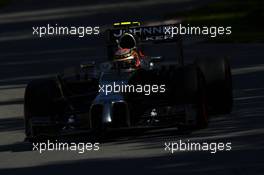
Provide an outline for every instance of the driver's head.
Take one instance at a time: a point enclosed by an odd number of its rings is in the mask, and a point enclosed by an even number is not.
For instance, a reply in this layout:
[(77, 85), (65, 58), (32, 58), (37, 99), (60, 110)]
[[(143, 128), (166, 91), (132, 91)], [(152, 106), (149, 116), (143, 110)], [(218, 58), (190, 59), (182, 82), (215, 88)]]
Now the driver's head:
[(119, 42), (119, 47), (123, 48), (127, 48), (132, 49), (136, 48), (136, 41), (135, 37), (131, 34), (129, 33), (125, 33), (124, 35), (120, 37)]
[(114, 62), (115, 62), (123, 68), (129, 68), (134, 67), (135, 63), (135, 58), (133, 54), (133, 50), (128, 48), (118, 48), (114, 55)]
[(119, 39), (118, 43), (118, 47), (114, 55), (114, 62), (115, 62), (123, 68), (135, 68), (139, 66), (139, 58), (137, 53), (136, 42), (136, 41), (133, 35), (128, 33), (126, 33)]

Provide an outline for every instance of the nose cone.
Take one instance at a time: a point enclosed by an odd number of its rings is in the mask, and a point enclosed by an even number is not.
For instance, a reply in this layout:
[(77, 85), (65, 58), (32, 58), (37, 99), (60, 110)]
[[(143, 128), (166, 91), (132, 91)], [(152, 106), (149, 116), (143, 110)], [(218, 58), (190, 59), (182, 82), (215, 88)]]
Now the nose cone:
[(112, 113), (111, 106), (112, 106), (109, 101), (108, 103), (104, 104), (103, 111), (103, 118), (102, 119), (104, 124), (108, 124), (112, 123)]

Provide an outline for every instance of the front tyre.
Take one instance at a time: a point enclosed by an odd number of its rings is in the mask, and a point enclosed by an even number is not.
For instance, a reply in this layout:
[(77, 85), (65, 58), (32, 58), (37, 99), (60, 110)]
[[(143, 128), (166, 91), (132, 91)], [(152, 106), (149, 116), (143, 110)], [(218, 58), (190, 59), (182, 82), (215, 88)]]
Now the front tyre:
[[(199, 129), (206, 128), (208, 125), (208, 118), (209, 120), (208, 111), (207, 96), (206, 91), (205, 80), (203, 75), (200, 69), (195, 65), (189, 65), (191, 66), (187, 66), (184, 70), (184, 91), (186, 102), (185, 100), (186, 105), (191, 106), (192, 106), (190, 110), (192, 110), (191, 114), (195, 119), (195, 123), (190, 126), (195, 129)], [(188, 122), (188, 116), (186, 118)], [(188, 112), (187, 113), (186, 115), (188, 115)]]
[(53, 99), (57, 97), (59, 97), (59, 90), (57, 86), (55, 81), (51, 79), (44, 79), (42, 80), (37, 80), (30, 82), (27, 86), (25, 91), (24, 102), (24, 113), (25, 129), (25, 133), (26, 137), (36, 137), (43, 133), (42, 132), (41, 128), (33, 125), (33, 120), (44, 119), (49, 121), (51, 116), (55, 116), (57, 109), (55, 103)]
[(226, 114), (231, 112), (232, 110), (233, 101), (232, 86), (232, 81), (231, 70), (230, 65), (228, 59), (224, 58), (204, 58), (202, 59), (196, 59), (195, 63), (201, 70), (205, 78), (207, 95), (208, 97), (208, 101), (209, 107), (211, 112), (215, 114)]

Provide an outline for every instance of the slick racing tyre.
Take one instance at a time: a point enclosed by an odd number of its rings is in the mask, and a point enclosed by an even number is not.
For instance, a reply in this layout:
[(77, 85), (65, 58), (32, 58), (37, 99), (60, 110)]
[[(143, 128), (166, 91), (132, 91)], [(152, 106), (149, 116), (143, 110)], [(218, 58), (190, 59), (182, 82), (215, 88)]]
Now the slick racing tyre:
[[(196, 118), (194, 124), (189, 124), (189, 128), (190, 127), (194, 129), (199, 129), (206, 128), (208, 125), (208, 118), (209, 120), (208, 113), (208, 106), (207, 102), (206, 89), (204, 77), (200, 69), (195, 65), (190, 65), (185, 67), (183, 71), (184, 83), (184, 91), (183, 89), (185, 101), (186, 106), (191, 106), (192, 114)], [(188, 123), (188, 113), (186, 110), (186, 117)]]
[(206, 84), (206, 88), (210, 112), (214, 114), (226, 114), (231, 112), (232, 108), (233, 101), (232, 86), (232, 81), (231, 70), (229, 62), (226, 58), (204, 58), (202, 59), (196, 59), (195, 63), (196, 63), (201, 70), (205, 78)]
[(167, 93), (166, 96), (170, 103), (177, 105), (184, 106), (185, 110), (185, 114), (183, 124), (183, 125), (179, 127), (184, 128), (197, 129), (206, 128), (208, 125), (208, 107), (207, 100), (205, 79), (201, 71), (197, 65), (193, 64), (187, 66), (175, 67), (168, 67), (165, 69), (161, 69), (159, 73), (161, 80), (166, 84), (167, 90), (166, 88)]
[(36, 137), (43, 133), (42, 132), (43, 130), (39, 127), (33, 125), (32, 122), (34, 120), (39, 120), (37, 119), (46, 120), (50, 120), (50, 117), (55, 115), (57, 109), (55, 108), (54, 99), (53, 101), (54, 98), (59, 96), (59, 90), (56, 85), (55, 81), (47, 79), (42, 79), (44, 80), (37, 80), (30, 82), (26, 88), (25, 92), (24, 101), (24, 111), (25, 131), (26, 137)]

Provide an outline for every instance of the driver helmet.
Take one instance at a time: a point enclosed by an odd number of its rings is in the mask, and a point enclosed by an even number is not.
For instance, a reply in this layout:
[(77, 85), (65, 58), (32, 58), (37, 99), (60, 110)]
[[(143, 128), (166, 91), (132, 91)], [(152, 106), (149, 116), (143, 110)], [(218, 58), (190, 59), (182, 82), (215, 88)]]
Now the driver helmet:
[(138, 52), (137, 53), (136, 43), (135, 39), (133, 35), (128, 33), (125, 33), (120, 39), (118, 43), (118, 48), (114, 54), (114, 61), (117, 62), (121, 63), (127, 66), (124, 67), (129, 67), (136, 68), (140, 67), (140, 58)]
[(117, 48), (119, 49), (115, 52), (114, 57), (114, 62), (118, 62), (120, 64), (124, 65), (123, 67), (135, 68), (139, 68), (140, 66), (140, 61), (139, 56), (136, 50), (135, 49), (123, 48)]

